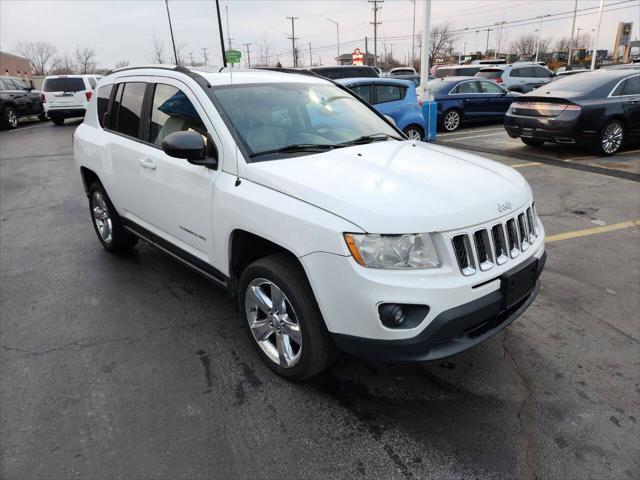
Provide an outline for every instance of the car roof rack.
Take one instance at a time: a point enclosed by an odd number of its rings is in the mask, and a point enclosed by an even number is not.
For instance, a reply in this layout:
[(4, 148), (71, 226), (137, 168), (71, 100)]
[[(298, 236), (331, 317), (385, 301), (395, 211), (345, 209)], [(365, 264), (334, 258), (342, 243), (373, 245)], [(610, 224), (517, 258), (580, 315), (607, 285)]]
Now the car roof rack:
[(158, 69), (174, 71), (183, 73), (193, 79), (203, 88), (210, 88), (211, 86), (209, 82), (201, 75), (187, 67), (180, 65), (148, 65), (127, 67), (111, 70), (104, 74), (108, 75), (113, 73), (117, 73), (134, 70), (151, 69)]

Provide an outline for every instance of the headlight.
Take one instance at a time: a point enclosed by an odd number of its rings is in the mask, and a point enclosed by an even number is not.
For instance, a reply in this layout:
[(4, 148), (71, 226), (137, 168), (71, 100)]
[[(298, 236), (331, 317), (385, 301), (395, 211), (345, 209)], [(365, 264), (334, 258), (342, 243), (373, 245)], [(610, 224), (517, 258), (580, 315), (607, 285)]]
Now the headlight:
[(359, 264), (366, 267), (382, 269), (421, 269), (436, 268), (440, 266), (440, 261), (430, 234), (426, 233), (422, 234), (387, 235), (373, 234), (352, 234), (348, 233), (344, 236), (350, 252)]

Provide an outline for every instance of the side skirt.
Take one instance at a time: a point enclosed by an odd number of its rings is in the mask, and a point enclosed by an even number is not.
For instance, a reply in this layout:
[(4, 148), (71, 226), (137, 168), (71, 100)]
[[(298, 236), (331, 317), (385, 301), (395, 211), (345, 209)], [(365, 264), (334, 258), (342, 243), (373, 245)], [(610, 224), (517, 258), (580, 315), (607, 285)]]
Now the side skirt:
[(226, 275), (207, 263), (174, 245), (150, 231), (130, 220), (121, 217), (120, 220), (125, 229), (145, 241), (153, 245), (169, 256), (177, 260), (222, 287), (228, 289), (229, 283), (229, 279)]

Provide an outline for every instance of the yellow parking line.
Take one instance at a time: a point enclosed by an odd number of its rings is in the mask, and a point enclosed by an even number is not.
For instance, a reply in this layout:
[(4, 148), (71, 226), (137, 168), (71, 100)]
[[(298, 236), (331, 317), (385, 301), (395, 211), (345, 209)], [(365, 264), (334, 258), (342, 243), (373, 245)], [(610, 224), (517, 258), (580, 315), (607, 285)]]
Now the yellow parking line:
[(633, 221), (624, 222), (605, 226), (568, 232), (551, 236), (547, 236), (545, 240), (547, 243), (591, 235), (613, 231), (627, 228), (640, 227), (640, 220), (635, 220)]
[(538, 162), (528, 162), (524, 163), (510, 165), (506, 165), (509, 166), (512, 168), (517, 168), (526, 167), (543, 165), (542, 163)]

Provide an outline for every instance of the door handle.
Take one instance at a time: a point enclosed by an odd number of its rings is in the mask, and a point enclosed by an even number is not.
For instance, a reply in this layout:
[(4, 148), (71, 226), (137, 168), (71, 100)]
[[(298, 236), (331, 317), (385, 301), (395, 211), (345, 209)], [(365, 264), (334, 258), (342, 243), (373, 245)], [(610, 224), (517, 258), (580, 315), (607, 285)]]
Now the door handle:
[(629, 100), (629, 103), (635, 104), (640, 103), (640, 98), (633, 98)]
[(139, 163), (142, 167), (154, 170), (156, 169), (156, 164), (149, 158), (142, 158), (138, 160)]

